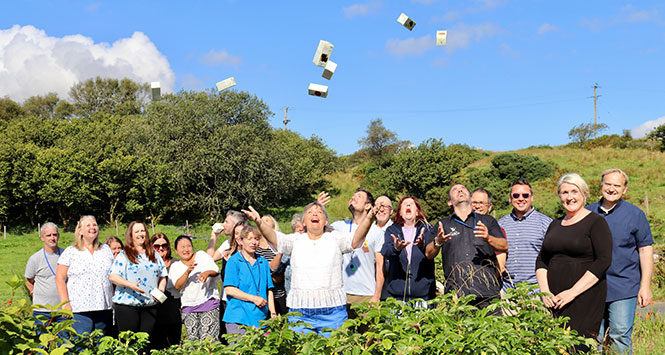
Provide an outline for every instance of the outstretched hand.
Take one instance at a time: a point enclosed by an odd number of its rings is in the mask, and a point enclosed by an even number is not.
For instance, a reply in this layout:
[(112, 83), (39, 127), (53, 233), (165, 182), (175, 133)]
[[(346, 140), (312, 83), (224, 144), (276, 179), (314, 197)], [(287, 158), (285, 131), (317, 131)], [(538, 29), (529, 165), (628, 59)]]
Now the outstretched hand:
[(486, 226), (481, 222), (483, 221), (478, 221), (476, 226), (474, 229), (474, 233), (475, 237), (481, 238), (487, 242), (489, 241), (489, 235), (487, 226)]
[(451, 235), (449, 234), (445, 234), (442, 222), (438, 222), (438, 227), (437, 234), (435, 238), (435, 243), (439, 244), (443, 244), (450, 240), (451, 239)]
[(331, 198), (331, 196), (325, 191), (321, 191), (318, 196), (317, 198), (317, 202), (324, 206), (325, 206), (330, 202)]
[(406, 242), (408, 241), (398, 239), (394, 234), (391, 234), (392, 239), (393, 238), (395, 249), (398, 251), (400, 251), (412, 242)]
[(424, 232), (425, 228), (421, 229), (421, 232), (418, 238), (415, 240), (414, 245), (415, 245), (420, 248), (422, 248), (424, 245)]
[(260, 225), (261, 221), (261, 217), (259, 213), (250, 205), (249, 207), (248, 205), (249, 210), (241, 210), (250, 220), (257, 224), (257, 226)]

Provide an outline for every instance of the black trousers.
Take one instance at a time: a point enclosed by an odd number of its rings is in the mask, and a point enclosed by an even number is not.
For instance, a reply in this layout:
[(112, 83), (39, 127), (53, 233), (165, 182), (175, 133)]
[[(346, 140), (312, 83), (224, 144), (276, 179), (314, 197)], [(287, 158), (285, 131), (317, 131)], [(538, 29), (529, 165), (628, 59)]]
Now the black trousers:
[(123, 305), (114, 303), (113, 306), (114, 309), (119, 333), (128, 330), (135, 332), (145, 332), (150, 335), (151, 343), (152, 345), (152, 339), (157, 318), (157, 314), (158, 306), (138, 307)]

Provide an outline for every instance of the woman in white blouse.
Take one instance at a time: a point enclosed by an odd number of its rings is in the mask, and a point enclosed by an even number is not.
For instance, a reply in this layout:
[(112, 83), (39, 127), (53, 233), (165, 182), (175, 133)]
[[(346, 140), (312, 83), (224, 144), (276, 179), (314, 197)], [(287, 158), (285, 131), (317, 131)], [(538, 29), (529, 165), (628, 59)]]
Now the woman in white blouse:
[(313, 331), (328, 337), (328, 332), (320, 332), (324, 328), (338, 329), (347, 318), (346, 305), (347, 301), (342, 282), (342, 255), (350, 252), (362, 245), (375, 215), (375, 210), (370, 209), (365, 220), (361, 222), (354, 234), (337, 231), (326, 232), (328, 217), (324, 206), (316, 201), (305, 206), (303, 221), (305, 232), (286, 235), (275, 231), (266, 223), (262, 223), (259, 213), (250, 206), (248, 211), (243, 210), (251, 220), (255, 222), (268, 242), (276, 246), (279, 252), (291, 257), (292, 274), (291, 289), (287, 297), (287, 305), (292, 312), (300, 312), (303, 316), (293, 317), (292, 321), (301, 320), (312, 325), (311, 328), (296, 327), (296, 331), (308, 332)]
[(61, 302), (70, 301), (62, 307), (72, 311), (74, 320), (73, 328), (79, 334), (89, 333), (96, 329), (100, 329), (105, 333), (112, 325), (112, 307), (111, 298), (113, 294), (113, 288), (107, 276), (113, 262), (113, 254), (108, 245), (100, 243), (98, 239), (98, 226), (94, 216), (83, 216), (77, 223), (74, 238), (74, 244), (66, 249), (59, 258), (56, 273), (56, 284), (59, 297)]

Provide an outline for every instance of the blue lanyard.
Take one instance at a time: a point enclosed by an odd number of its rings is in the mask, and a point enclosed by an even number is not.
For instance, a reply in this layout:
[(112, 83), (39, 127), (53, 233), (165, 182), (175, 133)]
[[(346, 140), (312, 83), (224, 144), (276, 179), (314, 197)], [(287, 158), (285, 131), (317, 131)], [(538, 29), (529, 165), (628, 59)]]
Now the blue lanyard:
[(472, 213), (474, 217), (474, 221), (473, 226), (471, 226), (467, 224), (458, 217), (456, 215), (453, 219), (454, 221), (463, 225), (469, 228), (474, 229), (475, 229), (476, 223), (476, 216), (475, 212), (472, 212)]
[[(54, 276), (55, 276), (55, 273), (52, 268), (50, 264), (46, 255), (45, 248), (43, 248), (43, 251), (44, 257), (46, 261), (49, 268)], [(60, 252), (58, 248), (58, 250), (57, 255), (60, 256)]]
[[(256, 288), (257, 292), (256, 296), (260, 296), (260, 292), (259, 287), (261, 280), (261, 269), (262, 268), (258, 267), (259, 271), (259, 282), (257, 283), (252, 272), (252, 268), (249, 261), (247, 261), (242, 254), (240, 255), (243, 259), (248, 269), (253, 282)], [(258, 262), (258, 258), (256, 258), (255, 263), (257, 263)]]

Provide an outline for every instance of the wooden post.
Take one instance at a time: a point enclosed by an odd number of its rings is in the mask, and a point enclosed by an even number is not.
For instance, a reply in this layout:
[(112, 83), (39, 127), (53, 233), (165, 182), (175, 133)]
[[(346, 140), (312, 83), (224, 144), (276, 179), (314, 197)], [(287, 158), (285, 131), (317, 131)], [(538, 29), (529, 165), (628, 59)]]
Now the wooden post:
[(186, 220), (185, 233), (187, 235), (189, 235), (188, 228), (189, 230), (188, 220)]
[(38, 223), (38, 237), (41, 233), (41, 225), (42, 224)]
[(153, 219), (151, 217), (151, 222), (152, 232), (153, 236), (155, 233), (155, 228)]
[(3, 232), (4, 240), (6, 240), (6, 225), (3, 225)]
[(116, 218), (115, 223), (115, 227), (116, 233), (115, 233), (117, 237), (119, 232), (118, 227), (118, 221)]
[(649, 214), (649, 205), (648, 196), (648, 192), (649, 191), (645, 190), (645, 204), (647, 217)]

